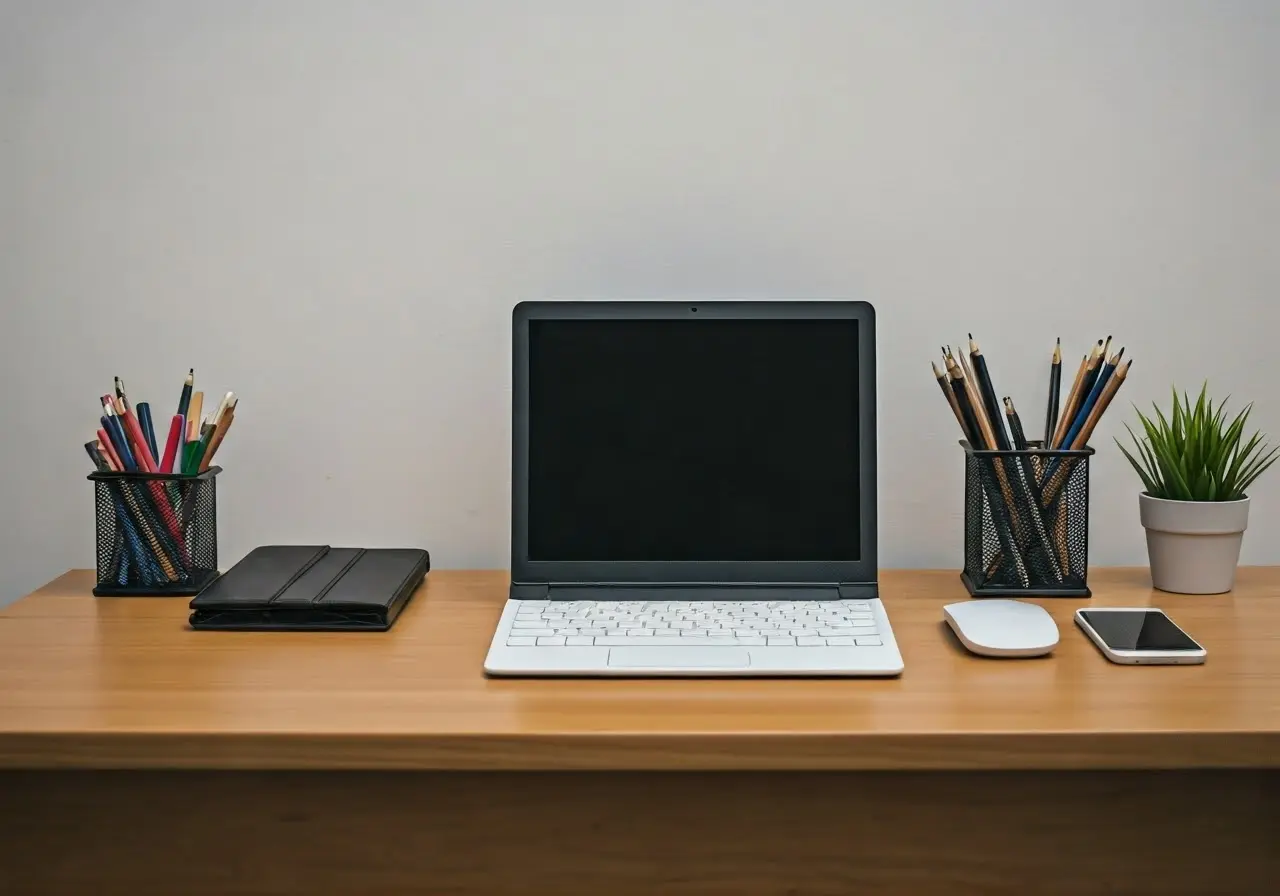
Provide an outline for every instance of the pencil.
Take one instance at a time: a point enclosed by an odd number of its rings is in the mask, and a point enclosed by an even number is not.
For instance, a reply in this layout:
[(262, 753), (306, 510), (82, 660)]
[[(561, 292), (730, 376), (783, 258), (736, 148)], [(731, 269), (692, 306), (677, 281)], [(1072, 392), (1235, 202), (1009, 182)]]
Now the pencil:
[(128, 441), (111, 402), (107, 400), (104, 404), (104, 415), (101, 419), (104, 429), (107, 433), (125, 472), (137, 470), (137, 465), (128, 445)]
[(235, 399), (235, 392), (228, 391), (219, 404), (218, 408), (212, 416), (211, 421), (215, 426), (219, 425), (223, 416), (227, 411)]
[(1006, 396), (1003, 400), (1010, 430), (1012, 434), (1014, 448), (1019, 451), (1028, 451), (1028, 445), (1022, 425), (1011, 398)]
[[(944, 395), (959, 425), (966, 440), (972, 441), (972, 434), (968, 432), (964, 418), (956, 399), (955, 394), (950, 385), (946, 372), (938, 369), (935, 362), (931, 362), (931, 367), (938, 384)], [(211, 452), (213, 447), (211, 444)]]
[(188, 416), (188, 410), (191, 399), (194, 379), (194, 370), (192, 367), (185, 379), (176, 413), (186, 417)]
[(117, 376), (114, 379), (114, 386), (116, 398), (119, 402), (118, 411), (121, 407), (125, 410), (130, 409), (130, 405), (127, 399), (123, 383), (121, 378)]
[(1079, 409), (1071, 426), (1064, 437), (1064, 445), (1070, 446), (1084, 425), (1099, 398), (1103, 393), (1123, 354), (1123, 347), (1120, 352), (1110, 358), (1101, 369), (1088, 396), (1081, 400)]
[(1089, 362), (1089, 355), (1084, 355), (1061, 415), (1059, 419), (1051, 442), (1043, 447), (1051, 449), (1057, 449), (1062, 441), (1067, 427), (1069, 425), (1072, 408), (1079, 399), (1079, 394)]
[(181, 415), (175, 414), (172, 418), (165, 449), (160, 465), (159, 472), (169, 474), (174, 473), (174, 460), (177, 455), (182, 433), (185, 427), (185, 420)]
[(203, 391), (196, 391), (192, 393), (187, 420), (188, 429), (187, 442), (193, 442), (198, 441), (200, 434), (200, 428), (202, 424), (201, 416), (203, 399)]
[(974, 372), (977, 378), (977, 383), (985, 411), (991, 427), (994, 440), (994, 447), (1000, 450), (1012, 450), (1009, 438), (1004, 426), (1003, 418), (985, 357), (970, 332), (969, 337), (970, 355)]
[(99, 428), (96, 432), (97, 439), (103, 453), (110, 465), (113, 471), (123, 471), (124, 467), (118, 455), (112, 445), (110, 437), (104, 428)]
[[(1099, 374), (1106, 357), (1103, 351), (1104, 340), (1100, 340), (1091, 352), (1089, 362), (1081, 388), (1079, 400), (1081, 404), (1091, 392)], [(1072, 419), (1069, 423), (1074, 421), (1075, 414), (1079, 411), (1079, 405), (1073, 410)]]
[[(1040, 548), (1044, 553), (1053, 574), (1058, 580), (1062, 580), (1061, 566), (1050, 542), (1049, 535), (1043, 516), (1040, 511), (1040, 499), (1034, 472), (1029, 472), (1025, 457), (1013, 457), (1013, 463), (1016, 480), (1026, 500), (1027, 508)], [(1010, 397), (1004, 397), (1004, 404), (1016, 451), (1028, 451), (1028, 445), (1020, 418)]]
[(978, 427), (977, 434), (981, 444), (975, 447), (986, 450), (995, 448), (994, 435), (989, 433), (990, 428), (982, 400), (977, 388), (976, 381), (968, 359), (962, 350), (959, 359), (959, 369), (963, 374), (962, 380)]
[[(984, 489), (1004, 554), (1013, 564), (1015, 575), (1024, 587), (1029, 584), (1029, 577), (1023, 559), (1016, 546), (1019, 536), (1016, 531), (1019, 525), (1011, 489), (1003, 466), (997, 462), (992, 465), (998, 485), (993, 489), (988, 478), (984, 476)], [(961, 365), (957, 363), (952, 355), (948, 354), (947, 364), (958, 403), (976, 438), (969, 443), (976, 450), (989, 450), (995, 447), (994, 436), (981, 413), (981, 406), (973, 401), (970, 396), (972, 385), (968, 382)], [(1001, 512), (1001, 508), (1007, 513), (1007, 518)]]
[(135, 411), (144, 436), (153, 459), (159, 459), (160, 455), (158, 448), (154, 427), (150, 411), (150, 404), (144, 401), (136, 405)]
[(1132, 361), (1128, 359), (1116, 367), (1101, 395), (1098, 399), (1081, 429), (1072, 444), (1072, 450), (1079, 450), (1087, 444), (1093, 432), (1102, 416), (1127, 377)]
[(156, 471), (155, 461), (148, 447), (145, 436), (133, 411), (127, 409), (120, 419), (131, 444), (135, 459), (142, 472), (152, 473)]
[(199, 465), (198, 472), (202, 473), (208, 470), (218, 449), (235, 418), (235, 408), (238, 400), (233, 400), (224, 417), (222, 423), (218, 426)]
[(1059, 409), (1061, 378), (1061, 350), (1059, 337), (1055, 344), (1051, 365), (1049, 391), (1042, 447), (1047, 449), (1051, 447), (1053, 432), (1056, 426)]
[[(118, 585), (123, 586), (128, 583), (128, 567), (125, 559), (130, 552), (140, 571), (145, 569), (143, 561), (144, 551), (139, 538), (123, 507), (120, 497), (113, 488), (109, 485), (115, 510), (123, 539), (123, 544), (117, 540), (114, 549), (118, 555), (120, 566), (113, 577)], [(115, 471), (100, 442), (85, 443), (84, 447), (96, 469), (101, 472)], [(118, 561), (113, 558), (113, 566)]]
[(183, 472), (194, 476), (199, 470), (200, 464), (214, 434), (216, 427), (207, 418), (201, 426), (199, 439), (191, 446), (188, 462)]
[(951, 379), (951, 384), (956, 403), (960, 411), (962, 427), (971, 446), (976, 450), (980, 450), (986, 447), (967, 389), (964, 375), (954, 358), (949, 356), (946, 363)]
[[(1127, 377), (1132, 361), (1126, 360), (1117, 366), (1086, 419), (1069, 446), (1070, 450), (1083, 450), (1102, 416)], [(1076, 465), (1072, 457), (1054, 470), (1045, 472), (1050, 475), (1043, 494), (1043, 499), (1046, 507), (1064, 486), (1069, 475)]]

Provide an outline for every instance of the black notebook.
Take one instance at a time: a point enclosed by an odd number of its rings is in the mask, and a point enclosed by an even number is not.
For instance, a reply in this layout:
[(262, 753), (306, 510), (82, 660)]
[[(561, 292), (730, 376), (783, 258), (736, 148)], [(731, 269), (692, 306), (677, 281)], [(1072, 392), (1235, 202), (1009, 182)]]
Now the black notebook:
[(421, 549), (371, 549), (322, 546), (263, 546), (255, 549), (191, 600), (190, 625), (197, 630), (384, 631), (390, 628), (429, 570), (429, 552)]

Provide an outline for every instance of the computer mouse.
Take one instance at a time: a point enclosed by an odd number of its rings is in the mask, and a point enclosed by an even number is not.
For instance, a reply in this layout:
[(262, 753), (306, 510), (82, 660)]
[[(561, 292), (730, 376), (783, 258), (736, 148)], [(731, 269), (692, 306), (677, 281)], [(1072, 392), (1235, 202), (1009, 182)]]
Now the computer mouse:
[(1034, 657), (1050, 653), (1059, 641), (1058, 628), (1050, 614), (1040, 606), (1022, 601), (1006, 599), (975, 599), (943, 606), (944, 617), (963, 645), (971, 652), (982, 656), (1001, 657)]

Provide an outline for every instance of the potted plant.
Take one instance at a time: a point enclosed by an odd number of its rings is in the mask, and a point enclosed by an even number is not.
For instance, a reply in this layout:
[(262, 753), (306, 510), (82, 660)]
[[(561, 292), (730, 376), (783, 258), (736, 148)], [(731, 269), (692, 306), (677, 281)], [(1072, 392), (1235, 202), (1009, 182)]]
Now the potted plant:
[(1140, 497), (1140, 518), (1146, 532), (1152, 585), (1159, 590), (1189, 594), (1213, 594), (1231, 591), (1249, 511), (1248, 487), (1275, 461), (1278, 448), (1269, 450), (1261, 433), (1255, 432), (1245, 440), (1244, 431), (1251, 409), (1249, 404), (1228, 422), (1224, 402), (1217, 405), (1207, 397), (1207, 382), (1194, 404), (1186, 393), (1180, 398), (1175, 387), (1171, 412), (1168, 416), (1156, 405), (1154, 420), (1137, 411), (1144, 435), (1141, 439), (1125, 424), (1137, 450), (1137, 458), (1117, 440), (1121, 450), (1142, 479), (1144, 490)]

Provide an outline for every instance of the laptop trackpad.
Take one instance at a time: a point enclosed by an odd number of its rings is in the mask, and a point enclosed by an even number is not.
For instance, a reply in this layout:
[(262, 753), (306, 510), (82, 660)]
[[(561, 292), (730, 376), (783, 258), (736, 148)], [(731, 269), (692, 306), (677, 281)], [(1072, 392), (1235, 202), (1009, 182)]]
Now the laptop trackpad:
[(747, 650), (735, 647), (639, 647), (611, 647), (608, 663), (609, 667), (636, 668), (747, 668), (750, 664), (750, 656)]

